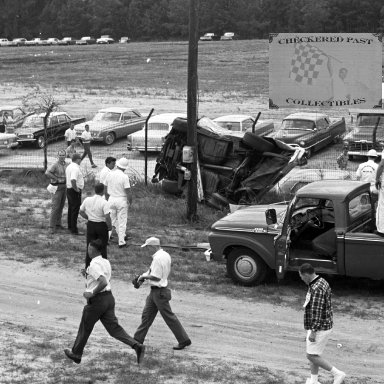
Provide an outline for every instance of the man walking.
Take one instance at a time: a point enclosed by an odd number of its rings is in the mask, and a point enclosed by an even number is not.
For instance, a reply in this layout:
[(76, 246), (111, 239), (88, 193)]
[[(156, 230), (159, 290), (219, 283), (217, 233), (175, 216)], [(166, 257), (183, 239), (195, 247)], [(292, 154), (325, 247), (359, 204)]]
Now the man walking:
[(88, 155), (92, 168), (96, 168), (97, 166), (93, 161), (92, 156), (91, 149), (90, 149), (92, 137), (90, 132), (89, 131), (89, 126), (87, 123), (84, 127), (85, 130), (83, 132), (81, 136), (84, 151), (81, 158), (81, 161)]
[(62, 218), (62, 214), (65, 203), (66, 197), (66, 169), (67, 165), (65, 161), (66, 154), (64, 150), (60, 150), (58, 153), (58, 161), (53, 164), (45, 173), (46, 176), (50, 178), (50, 182), (56, 189), (55, 193), (52, 194), (52, 204), (50, 220), (50, 233), (55, 234), (57, 229), (64, 229), (61, 222)]
[(81, 193), (84, 186), (84, 178), (80, 168), (81, 158), (79, 154), (75, 153), (72, 157), (72, 162), (67, 166), (66, 171), (66, 184), (67, 188), (68, 210), (68, 228), (73, 235), (82, 235), (83, 233), (78, 232), (77, 221), (81, 204)]
[(333, 323), (333, 317), (331, 297), (331, 289), (327, 281), (315, 273), (315, 270), (311, 264), (306, 263), (300, 266), (299, 273), (300, 277), (308, 286), (308, 290), (305, 302), (303, 306), (305, 311), (304, 318), (304, 327), (307, 331), (306, 345), (307, 359), (309, 360), (311, 372), (311, 378), (307, 380), (307, 384), (319, 384), (318, 379), (318, 372), (320, 367), (332, 373), (334, 378), (333, 384), (341, 384), (347, 375), (333, 366), (321, 356), (323, 352), (332, 331)]
[(100, 253), (103, 245), (100, 239), (90, 241), (88, 253), (91, 259), (91, 262), (85, 273), (86, 281), (86, 289), (83, 295), (87, 301), (87, 305), (84, 306), (82, 317), (77, 336), (72, 349), (65, 349), (64, 351), (67, 357), (74, 361), (75, 363), (80, 364), (84, 349), (89, 337), (91, 334), (95, 324), (100, 320), (105, 328), (111, 336), (128, 345), (136, 351), (138, 365), (142, 362), (146, 347), (139, 343), (126, 333), (126, 331), (119, 325), (118, 320), (115, 315), (115, 300), (112, 294), (110, 282), (111, 276), (111, 266), (109, 261), (103, 258)]
[(88, 254), (88, 244), (93, 240), (100, 239), (102, 243), (101, 256), (107, 260), (107, 253), (108, 233), (112, 228), (109, 204), (103, 197), (104, 191), (104, 184), (99, 183), (94, 186), (95, 196), (85, 198), (80, 208), (79, 214), (87, 220), (87, 227), (86, 238), (87, 248), (85, 262), (85, 269), (89, 266), (91, 260)]
[(134, 335), (135, 340), (143, 344), (148, 331), (159, 311), (164, 320), (177, 339), (178, 344), (172, 348), (176, 350), (181, 350), (190, 345), (191, 341), (177, 317), (172, 311), (169, 302), (171, 299), (171, 291), (168, 287), (168, 279), (171, 269), (171, 256), (161, 248), (159, 239), (155, 237), (149, 237), (141, 247), (148, 247), (155, 252), (152, 257), (152, 262), (148, 271), (139, 276), (137, 280), (139, 284), (146, 280), (149, 280), (150, 292), (146, 300), (146, 303), (142, 313), (142, 320), (140, 325)]
[(77, 138), (76, 132), (74, 129), (74, 125), (75, 124), (71, 123), (69, 128), (65, 131), (64, 136), (67, 143), (67, 147), (69, 147), (71, 144), (72, 140), (75, 140), (76, 142)]
[(125, 158), (121, 158), (116, 163), (117, 169), (109, 174), (105, 180), (105, 184), (107, 188), (105, 195), (110, 205), (112, 223), (116, 226), (116, 230), (118, 235), (118, 240), (119, 248), (122, 248), (126, 246), (126, 232), (128, 212), (128, 205), (131, 206), (132, 202), (132, 193), (131, 193), (129, 177), (124, 172), (128, 166), (128, 160)]

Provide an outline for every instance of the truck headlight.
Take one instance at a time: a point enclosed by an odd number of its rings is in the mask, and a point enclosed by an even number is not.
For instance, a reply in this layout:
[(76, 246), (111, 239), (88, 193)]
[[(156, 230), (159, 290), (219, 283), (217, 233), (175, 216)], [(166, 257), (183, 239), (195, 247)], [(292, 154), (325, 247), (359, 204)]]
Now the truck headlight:
[(343, 143), (344, 147), (349, 147), (349, 142), (348, 141), (344, 141)]
[(304, 147), (305, 146), (305, 142), (304, 141), (300, 141), (299, 144), (300, 146)]

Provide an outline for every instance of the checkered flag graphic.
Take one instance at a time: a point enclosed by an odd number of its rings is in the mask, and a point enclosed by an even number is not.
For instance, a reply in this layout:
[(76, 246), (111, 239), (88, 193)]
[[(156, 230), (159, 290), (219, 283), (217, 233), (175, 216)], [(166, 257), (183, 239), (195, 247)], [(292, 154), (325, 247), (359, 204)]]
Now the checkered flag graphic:
[(319, 74), (326, 65), (328, 58), (326, 54), (316, 47), (309, 44), (296, 44), (294, 53), (292, 57), (291, 64), (291, 70), (289, 76), (293, 81), (307, 85), (313, 85), (313, 81), (318, 78)]

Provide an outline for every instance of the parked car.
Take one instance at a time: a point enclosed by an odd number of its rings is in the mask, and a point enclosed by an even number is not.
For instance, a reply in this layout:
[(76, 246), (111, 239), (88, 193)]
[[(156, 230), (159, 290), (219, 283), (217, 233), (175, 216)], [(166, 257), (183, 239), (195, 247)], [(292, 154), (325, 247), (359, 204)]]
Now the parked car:
[(25, 45), (32, 46), (42, 45), (46, 45), (47, 43), (47, 41), (40, 38), (35, 38), (31, 40), (27, 40), (25, 43)]
[(93, 39), (95, 38), (88, 36), (84, 36), (86, 37), (82, 37), (81, 39), (76, 41), (76, 45), (87, 45), (94, 44), (96, 43), (96, 39)]
[(130, 42), (130, 38), (128, 37), (121, 37), (119, 41), (119, 43), (128, 43)]
[[(276, 183), (295, 166), (304, 153), (303, 148), (295, 148), (270, 138), (263, 138), (250, 132), (241, 135), (221, 127), (208, 118), (204, 117), (197, 121), (197, 150), (201, 179), (199, 191), (200, 199), (215, 208), (220, 209), (231, 204), (256, 204), (272, 187)], [(188, 124), (186, 119), (176, 118), (173, 123), (173, 127), (166, 138), (157, 162), (152, 180), (153, 182), (162, 181), (164, 191), (172, 193), (180, 193), (185, 185), (188, 175), (183, 158), (183, 153), (187, 140)]]
[(64, 38), (58, 41), (58, 45), (72, 45), (76, 44), (76, 40), (71, 37), (64, 37)]
[(16, 46), (23, 46), (25, 45), (27, 40), (24, 38), (14, 38), (12, 41), (13, 45)]
[(209, 41), (218, 40), (219, 38), (220, 37), (213, 33), (205, 33), (204, 35), (200, 37), (200, 41)]
[(281, 280), (287, 271), (297, 271), (303, 263), (310, 262), (318, 272), (325, 274), (369, 278), (379, 280), (384, 279), (383, 238), (375, 232), (375, 207), (371, 200), (370, 184), (358, 181), (338, 180), (323, 180), (308, 184), (297, 191), (292, 203), (284, 204), (257, 205), (240, 209), (224, 217), (212, 225), (209, 237), (212, 258), (217, 261), (226, 263), (228, 275), (236, 282), (245, 285), (253, 285), (262, 283), (268, 275), (268, 270), (275, 270), (277, 277)]
[(220, 40), (225, 41), (229, 41), (235, 39), (235, 34), (232, 32), (225, 32), (220, 38)]
[(9, 40), (5, 38), (0, 38), (0, 47), (8, 46), (9, 42)]
[(352, 109), (349, 111), (353, 119), (355, 116), (355, 121), (352, 129), (344, 138), (344, 144), (348, 149), (348, 154), (350, 161), (355, 157), (367, 156), (369, 150), (374, 149), (381, 153), (384, 148), (384, 110), (380, 108), (376, 108), (374, 109)]
[[(171, 130), (173, 121), (177, 118), (187, 118), (187, 115), (182, 113), (166, 113), (153, 116), (148, 120), (147, 151), (152, 152), (160, 152), (163, 145), (166, 136), (169, 132)], [(145, 151), (145, 126), (144, 128), (132, 134), (127, 136), (127, 150), (137, 150), (141, 152)]]
[(75, 125), (76, 134), (79, 138), (83, 132), (85, 124), (89, 124), (89, 130), (92, 136), (92, 141), (100, 141), (107, 145), (110, 145), (114, 143), (116, 139), (122, 138), (139, 130), (143, 127), (146, 120), (137, 110), (123, 107), (112, 107), (99, 110), (93, 118), (93, 119), (84, 123)]
[(3, 149), (13, 149), (17, 148), (19, 144), (18, 145), (17, 136), (13, 133), (4, 133), (0, 132), (0, 150)]
[(328, 116), (322, 113), (301, 112), (291, 114), (284, 118), (279, 130), (268, 136), (282, 141), (288, 144), (301, 147), (305, 149), (307, 157), (308, 158), (315, 152), (333, 142), (337, 142), (346, 133), (346, 124), (344, 118), (331, 120)]
[(48, 38), (47, 40), (47, 44), (50, 45), (57, 45), (59, 43), (59, 39), (55, 38)]
[(12, 118), (13, 122), (12, 126), (13, 130), (20, 128), (26, 116), (30, 115), (32, 113), (26, 113), (21, 107), (12, 105), (3, 105), (5, 106), (0, 106), (0, 132), (5, 132), (5, 128), (3, 122), (3, 116), (6, 111), (11, 118)]
[(97, 42), (95, 43), (100, 44), (111, 44), (115, 42), (115, 40), (109, 35), (103, 35), (95, 41)]
[(43, 119), (46, 113), (34, 114), (26, 117), (20, 129), (16, 131), (17, 141), (21, 144), (33, 144), (38, 148), (42, 148), (50, 142), (63, 138), (65, 132), (71, 124), (78, 124), (85, 121), (85, 118), (79, 118), (75, 119), (70, 117), (66, 112), (52, 112), (49, 117), (47, 124), (47, 137), (45, 137), (44, 130), (44, 123)]
[[(252, 131), (252, 127), (254, 123), (255, 119), (251, 116), (247, 115), (227, 115), (219, 117), (212, 120), (222, 127), (228, 129), (232, 131), (241, 132)], [(270, 133), (274, 130), (274, 124), (272, 120), (268, 120), (262, 121), (263, 120), (258, 120), (255, 126), (255, 134), (262, 136), (266, 135)]]

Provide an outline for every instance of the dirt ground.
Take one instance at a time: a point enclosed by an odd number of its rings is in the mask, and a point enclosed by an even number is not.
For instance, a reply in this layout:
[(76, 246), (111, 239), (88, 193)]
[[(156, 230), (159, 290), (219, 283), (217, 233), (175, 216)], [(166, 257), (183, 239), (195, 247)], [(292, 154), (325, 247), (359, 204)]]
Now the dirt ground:
[[(192, 346), (182, 352), (187, 357), (192, 356), (203, 364), (209, 361), (242, 364), (246, 366), (264, 366), (272, 371), (286, 376), (286, 383), (298, 383), (309, 375), (304, 352), (304, 332), (302, 328), (302, 313), (287, 307), (255, 302), (251, 303), (202, 292), (186, 292), (178, 290), (173, 292), (172, 305), (189, 334), (193, 342)], [(0, 302), (2, 328), (10, 324), (21, 326), (26, 326), (38, 335), (40, 330), (56, 332), (62, 336), (57, 346), (58, 352), (73, 344), (84, 303), (82, 296), (84, 282), (79, 272), (43, 266), (37, 262), (30, 264), (24, 264), (7, 260), (0, 253), (2, 268), (2, 276)], [(384, 332), (384, 320), (364, 320), (335, 312), (335, 329), (325, 354), (336, 366), (348, 373), (347, 383), (359, 384), (363, 383), (376, 384), (383, 383), (384, 373), (382, 358), (384, 351), (381, 336)], [(112, 280), (112, 287), (117, 303), (117, 315), (122, 324), (131, 335), (139, 324), (141, 312), (148, 289), (144, 287), (136, 291), (129, 282)], [(151, 348), (162, 349), (165, 354), (172, 354), (172, 345), (176, 342), (162, 320), (158, 317), (150, 330), (146, 343)], [(102, 326), (97, 324), (86, 349), (82, 364), (87, 364), (87, 358), (103, 339), (103, 344), (117, 348), (116, 341), (108, 337)], [(321, 383), (331, 384), (331, 376), (321, 373)], [(0, 367), (6, 368), (9, 361), (4, 353), (0, 359)]]

